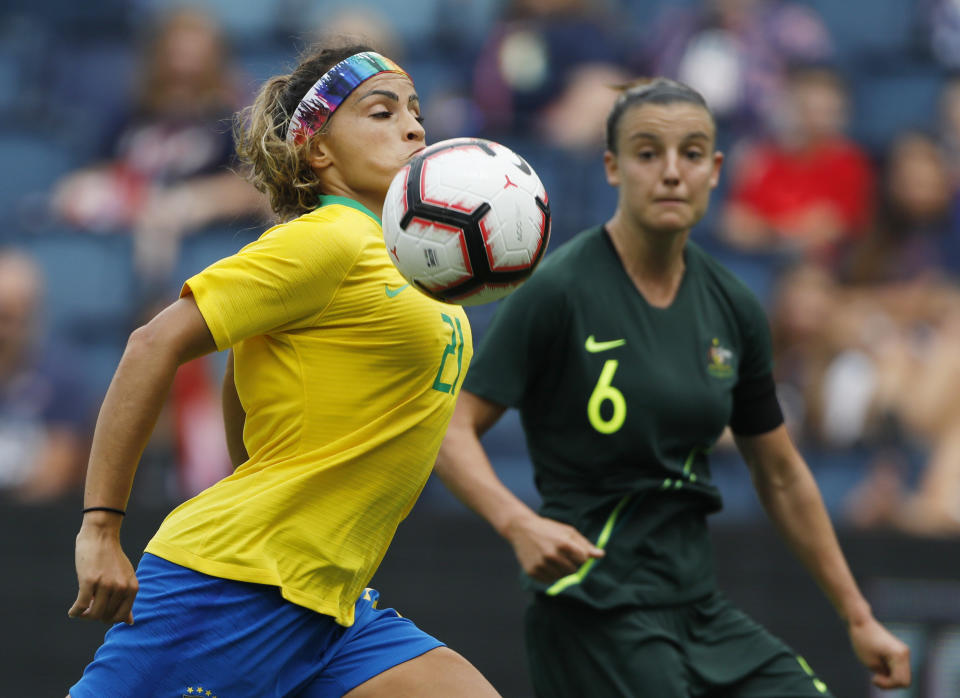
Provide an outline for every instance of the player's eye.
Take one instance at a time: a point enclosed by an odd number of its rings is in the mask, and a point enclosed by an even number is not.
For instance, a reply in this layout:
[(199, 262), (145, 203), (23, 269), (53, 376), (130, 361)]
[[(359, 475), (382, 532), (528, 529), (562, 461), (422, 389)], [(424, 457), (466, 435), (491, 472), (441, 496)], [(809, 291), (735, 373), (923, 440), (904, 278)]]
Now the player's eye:
[(416, 113), (415, 118), (415, 119), (418, 123), (422, 125), (425, 123), (425, 118), (421, 115)]
[(686, 155), (688, 159), (696, 161), (703, 158), (703, 152), (696, 149), (692, 149), (687, 151)]
[(651, 149), (645, 149), (637, 152), (637, 157), (642, 160), (648, 161), (654, 159), (656, 155), (655, 151)]
[(381, 111), (371, 114), (371, 118), (382, 119), (387, 119), (392, 116), (392, 112), (388, 111)]

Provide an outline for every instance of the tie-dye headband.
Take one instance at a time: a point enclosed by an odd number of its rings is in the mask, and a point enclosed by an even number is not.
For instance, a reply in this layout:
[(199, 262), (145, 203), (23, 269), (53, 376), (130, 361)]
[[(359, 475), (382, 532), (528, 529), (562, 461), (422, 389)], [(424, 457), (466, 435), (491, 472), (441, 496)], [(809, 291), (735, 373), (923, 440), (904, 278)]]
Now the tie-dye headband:
[(386, 72), (399, 73), (410, 77), (397, 63), (375, 52), (369, 51), (355, 54), (334, 65), (314, 84), (299, 103), (289, 123), (286, 136), (286, 142), (298, 145), (319, 131), (337, 108), (358, 86), (375, 75)]

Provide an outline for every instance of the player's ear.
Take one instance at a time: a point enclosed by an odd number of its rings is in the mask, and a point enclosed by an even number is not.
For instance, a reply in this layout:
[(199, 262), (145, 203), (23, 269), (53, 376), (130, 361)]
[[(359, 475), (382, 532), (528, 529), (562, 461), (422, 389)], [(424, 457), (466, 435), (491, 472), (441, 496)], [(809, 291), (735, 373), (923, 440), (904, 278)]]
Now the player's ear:
[(608, 150), (604, 154), (604, 164), (607, 180), (610, 185), (614, 187), (619, 187), (620, 183), (619, 171), (617, 155)]
[(714, 151), (713, 156), (713, 171), (710, 180), (711, 189), (715, 188), (718, 184), (722, 165), (724, 161), (724, 154), (720, 151)]
[(333, 164), (332, 154), (322, 134), (312, 140), (310, 147), (310, 153), (308, 157), (308, 162), (313, 170), (318, 170), (325, 169)]

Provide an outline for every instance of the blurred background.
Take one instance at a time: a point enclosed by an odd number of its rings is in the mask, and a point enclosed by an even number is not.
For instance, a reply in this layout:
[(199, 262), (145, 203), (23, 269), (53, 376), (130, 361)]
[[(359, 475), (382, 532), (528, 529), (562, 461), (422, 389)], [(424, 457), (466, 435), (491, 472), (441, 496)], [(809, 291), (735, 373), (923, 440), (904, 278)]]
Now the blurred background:
[[(63, 695), (91, 658), (105, 629), (66, 621), (75, 590), (71, 543), (79, 524), (82, 478), (95, 414), (130, 331), (175, 296), (183, 279), (256, 238), (269, 223), (262, 197), (234, 173), (230, 118), (270, 75), (289, 72), (304, 47), (346, 35), (366, 41), (408, 69), (421, 95), (429, 141), (467, 135), (498, 139), (524, 156), (544, 180), (553, 213), (552, 251), (581, 229), (607, 220), (617, 201), (602, 172), (603, 124), (617, 85), (638, 76), (667, 75), (700, 89), (715, 111), (726, 164), (708, 215), (692, 237), (740, 276), (766, 304), (774, 334), (778, 388), (791, 431), (814, 471), (852, 566), (876, 612), (912, 647), (916, 685), (896, 697), (960, 697), (960, 176), (960, 0), (335, 0), (217, 0), (177, 5), (163, 0), (5, 0), (0, 11), (0, 522), (6, 626), (0, 637), (0, 695)], [(522, 654), (523, 595), (509, 548), (432, 480), (374, 580), (385, 600), (473, 660), (506, 696), (531, 696)], [(722, 440), (711, 463), (726, 506), (713, 522), (720, 578), (729, 596), (805, 655), (840, 698), (874, 695), (830, 607), (770, 530), (737, 453)], [(218, 409), (223, 355), (185, 365), (139, 470), (123, 535), (134, 559), (166, 511), (230, 471)], [(510, 412), (484, 440), (502, 478), (530, 504), (537, 501), (518, 419)], [(479, 341), (494, 309), (484, 306), (468, 311)]]

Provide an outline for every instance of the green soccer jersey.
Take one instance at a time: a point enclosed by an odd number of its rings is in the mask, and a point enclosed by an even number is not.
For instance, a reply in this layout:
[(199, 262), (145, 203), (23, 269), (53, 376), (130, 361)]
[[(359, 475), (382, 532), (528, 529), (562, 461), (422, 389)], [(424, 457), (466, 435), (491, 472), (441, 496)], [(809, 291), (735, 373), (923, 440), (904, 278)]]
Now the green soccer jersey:
[[(579, 571), (547, 587), (528, 580), (534, 590), (574, 597), (601, 609), (625, 605), (655, 606), (682, 603), (705, 596), (715, 588), (712, 553), (705, 516), (721, 508), (721, 496), (711, 481), (707, 454), (732, 418), (736, 385), (769, 377), (772, 365), (769, 329), (762, 307), (747, 287), (690, 241), (684, 249), (685, 273), (673, 303), (666, 309), (649, 305), (627, 275), (604, 227), (584, 231), (545, 260), (536, 273), (498, 308), (465, 380), (464, 389), (496, 403), (519, 408), (542, 505), (540, 514), (572, 525), (607, 552), (604, 558), (587, 562)], [(781, 421), (778, 411), (769, 427)]]

